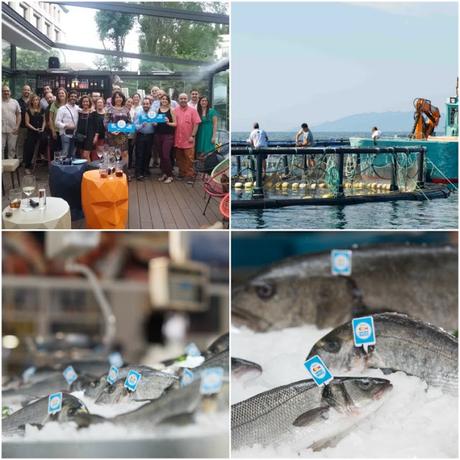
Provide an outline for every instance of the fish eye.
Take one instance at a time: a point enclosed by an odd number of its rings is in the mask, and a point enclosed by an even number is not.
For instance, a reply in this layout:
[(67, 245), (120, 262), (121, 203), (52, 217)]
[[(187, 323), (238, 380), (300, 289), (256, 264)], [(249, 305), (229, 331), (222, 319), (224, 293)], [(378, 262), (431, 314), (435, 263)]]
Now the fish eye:
[(70, 410), (69, 408), (67, 413), (70, 417), (71, 416), (75, 415), (76, 412), (76, 408), (75, 407), (71, 407)]
[(356, 382), (359, 388), (365, 391), (367, 391), (373, 387), (373, 385), (371, 381), (369, 380), (361, 380)]
[(324, 343), (324, 349), (328, 352), (332, 353), (336, 353), (340, 351), (341, 345), (339, 341), (337, 340), (329, 340)]
[(257, 294), (260, 298), (264, 300), (268, 300), (270, 298), (276, 293), (276, 289), (274, 285), (269, 283), (265, 283), (256, 286), (256, 290)]

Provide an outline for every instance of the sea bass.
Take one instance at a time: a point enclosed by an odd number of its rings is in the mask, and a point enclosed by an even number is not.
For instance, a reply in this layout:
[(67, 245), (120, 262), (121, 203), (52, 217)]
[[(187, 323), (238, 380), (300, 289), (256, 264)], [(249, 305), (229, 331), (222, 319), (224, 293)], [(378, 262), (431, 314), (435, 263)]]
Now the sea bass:
[(199, 407), (202, 397), (200, 393), (200, 386), (201, 380), (197, 379), (188, 385), (183, 387), (172, 388), (163, 394), (160, 398), (145, 404), (141, 407), (128, 413), (122, 414), (112, 418), (106, 418), (92, 414), (82, 414), (76, 422), (83, 426), (87, 426), (93, 423), (101, 423), (106, 422), (124, 426), (130, 426), (151, 427), (180, 415), (189, 415), (194, 413)]
[(376, 337), (376, 346), (365, 353), (362, 348), (354, 346), (351, 322), (346, 323), (335, 329), (318, 341), (309, 353), (309, 357), (319, 355), (325, 362), (332, 373), (340, 373), (345, 371), (372, 368), (379, 368), (387, 372), (403, 371), (407, 374), (416, 376), (427, 382), (429, 386), (439, 387), (445, 392), (458, 395), (458, 339), (441, 329), (421, 321), (411, 319), (405, 315), (395, 313), (373, 314)]
[(98, 404), (112, 404), (124, 402), (154, 400), (161, 397), (165, 391), (175, 383), (179, 381), (179, 378), (173, 374), (146, 368), (140, 371), (142, 376), (134, 393), (124, 387), (125, 378), (119, 378), (113, 385), (107, 384), (102, 390), (95, 401)]
[(254, 377), (258, 376), (263, 373), (262, 367), (258, 364), (254, 362), (239, 358), (231, 357), (231, 365), (232, 377), (238, 378), (245, 375), (253, 375)]
[[(107, 380), (108, 373), (106, 373), (98, 378), (93, 379), (84, 387), (85, 395), (96, 400), (110, 385)], [(133, 370), (141, 374), (147, 371), (155, 371), (151, 367), (141, 365), (137, 366), (133, 365), (134, 366), (125, 366), (119, 369), (118, 375), (116, 380), (125, 380), (130, 370)]]
[(77, 380), (70, 385), (69, 385), (60, 371), (55, 371), (43, 379), (31, 384), (22, 385), (15, 389), (11, 389), (2, 391), (2, 401), (3, 405), (11, 405), (20, 404), (24, 405), (31, 401), (48, 395), (52, 393), (63, 391), (68, 392), (83, 390), (89, 383), (93, 379), (83, 376), (79, 376)]
[(23, 434), (26, 424), (31, 424), (41, 426), (50, 421), (57, 421), (61, 422), (76, 421), (76, 417), (80, 414), (88, 414), (88, 411), (83, 403), (77, 398), (67, 393), (63, 393), (62, 407), (61, 411), (53, 415), (48, 414), (48, 396), (42, 398), (13, 413), (9, 416), (2, 419), (2, 432), (4, 435)]
[(335, 327), (357, 315), (390, 311), (404, 313), (448, 330), (458, 329), (458, 250), (452, 246), (438, 247), (412, 246), (381, 246), (353, 250), (352, 263), (352, 273), (350, 277), (332, 275), (330, 252), (300, 256), (286, 259), (266, 269), (232, 292), (232, 319), (258, 331), (274, 330), (304, 324), (315, 324), (320, 328)]
[[(310, 427), (317, 423), (324, 423), (324, 419), (328, 417), (330, 412), (342, 414), (346, 417), (357, 417), (361, 413), (368, 414), (379, 407), (382, 402), (382, 397), (392, 389), (391, 383), (386, 379), (372, 378), (338, 377), (325, 387), (319, 387), (311, 380), (303, 380), (266, 391), (231, 406), (231, 417), (232, 449), (238, 449), (256, 444), (266, 445), (275, 443), (291, 432), (296, 427)], [(337, 432), (342, 429), (339, 425)]]

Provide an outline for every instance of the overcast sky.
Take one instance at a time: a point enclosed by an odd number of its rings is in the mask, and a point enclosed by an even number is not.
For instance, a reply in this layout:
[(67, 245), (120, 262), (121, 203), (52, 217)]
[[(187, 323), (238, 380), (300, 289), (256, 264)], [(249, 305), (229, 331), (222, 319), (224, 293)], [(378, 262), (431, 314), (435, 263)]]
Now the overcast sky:
[(425, 96), (444, 111), (444, 101), (455, 92), (458, 65), (457, 61), (458, 21), (457, 3), (412, 3), (332, 3), (328, 2), (288, 3), (260, 3), (232, 2), (231, 37), (232, 131), (248, 131), (255, 120), (268, 130), (290, 130), (305, 121), (312, 125), (362, 112), (411, 111), (413, 98)]
[[(62, 23), (65, 34), (64, 42), (70, 44), (87, 47), (98, 48), (103, 48), (102, 43), (99, 38), (96, 25), (95, 18), (96, 10), (85, 8), (70, 6), (68, 7), (69, 13), (65, 14)], [(90, 67), (95, 59), (95, 55), (67, 50), (62, 50), (64, 53), (68, 62), (74, 62), (85, 63)], [(138, 52), (138, 27), (136, 26), (127, 37), (125, 51), (132, 52)], [(137, 70), (139, 60), (129, 59), (129, 70)], [(79, 27), (74, 26), (79, 23)]]

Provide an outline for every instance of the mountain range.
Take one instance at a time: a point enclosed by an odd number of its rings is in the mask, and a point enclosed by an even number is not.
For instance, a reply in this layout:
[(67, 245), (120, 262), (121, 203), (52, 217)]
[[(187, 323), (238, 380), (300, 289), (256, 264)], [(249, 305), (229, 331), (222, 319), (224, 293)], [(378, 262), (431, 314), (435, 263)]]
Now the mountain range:
[(383, 133), (388, 132), (411, 132), (413, 125), (413, 112), (373, 112), (369, 113), (361, 113), (347, 116), (333, 121), (329, 121), (315, 125), (311, 125), (312, 132), (325, 131), (355, 131), (371, 132), (372, 127), (377, 126)]

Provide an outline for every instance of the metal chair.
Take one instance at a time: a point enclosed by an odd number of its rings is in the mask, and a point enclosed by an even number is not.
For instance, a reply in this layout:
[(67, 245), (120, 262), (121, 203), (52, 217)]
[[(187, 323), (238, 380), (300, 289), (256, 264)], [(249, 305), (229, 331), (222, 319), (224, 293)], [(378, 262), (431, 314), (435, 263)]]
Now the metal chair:
[(209, 177), (204, 184), (205, 198), (208, 194), (208, 198), (203, 213), (204, 216), (205, 214), (211, 198), (222, 198), (229, 193), (229, 159), (227, 158), (218, 164), (212, 171)]

